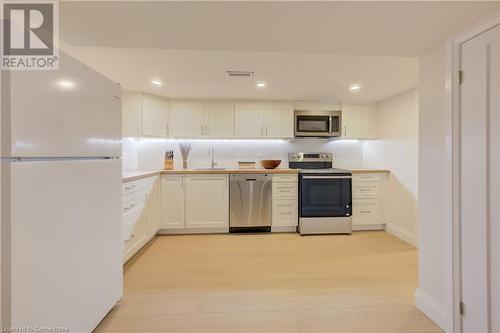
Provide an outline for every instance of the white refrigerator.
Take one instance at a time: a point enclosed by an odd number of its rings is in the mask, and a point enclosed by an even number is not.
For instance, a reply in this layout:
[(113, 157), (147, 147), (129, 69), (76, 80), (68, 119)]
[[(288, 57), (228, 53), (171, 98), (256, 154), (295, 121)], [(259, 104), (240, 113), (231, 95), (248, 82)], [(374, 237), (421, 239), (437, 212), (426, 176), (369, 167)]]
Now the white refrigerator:
[(59, 71), (14, 71), (1, 73), (1, 99), (0, 132), (1, 164), (0, 174), (1, 190), (1, 249), (1, 326), (13, 328), (22, 327), (42, 327), (67, 329), (71, 332), (83, 333), (92, 331), (122, 296), (121, 181), (121, 87), (61, 51)]

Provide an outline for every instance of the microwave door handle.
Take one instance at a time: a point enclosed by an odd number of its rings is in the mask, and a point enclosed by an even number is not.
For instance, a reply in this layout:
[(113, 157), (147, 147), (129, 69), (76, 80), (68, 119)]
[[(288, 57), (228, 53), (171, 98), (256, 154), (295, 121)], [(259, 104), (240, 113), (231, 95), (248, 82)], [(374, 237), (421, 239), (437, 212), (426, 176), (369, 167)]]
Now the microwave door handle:
[(329, 132), (330, 134), (333, 133), (333, 116), (329, 116)]

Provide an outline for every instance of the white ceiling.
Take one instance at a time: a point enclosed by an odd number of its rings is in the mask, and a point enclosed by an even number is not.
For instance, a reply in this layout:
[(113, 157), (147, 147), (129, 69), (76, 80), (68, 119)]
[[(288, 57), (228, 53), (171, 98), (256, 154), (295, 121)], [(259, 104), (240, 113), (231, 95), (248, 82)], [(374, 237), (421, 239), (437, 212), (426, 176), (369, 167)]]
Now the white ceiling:
[[(123, 85), (125, 90), (141, 90), (176, 98), (245, 98), (315, 100), (379, 100), (416, 86), (418, 82), (418, 56), (441, 43), (447, 38), (500, 8), (498, 2), (371, 2), (60, 2), (60, 36), (68, 45), (67, 50), (78, 58)], [(256, 90), (255, 79), (230, 79), (225, 77), (224, 70), (250, 70), (256, 72), (256, 79), (266, 81), (268, 85), (265, 89)], [(362, 84), (362, 90), (354, 95), (347, 88), (355, 82)], [(153, 88), (149, 82), (154, 78), (161, 79), (165, 84), (160, 88)]]

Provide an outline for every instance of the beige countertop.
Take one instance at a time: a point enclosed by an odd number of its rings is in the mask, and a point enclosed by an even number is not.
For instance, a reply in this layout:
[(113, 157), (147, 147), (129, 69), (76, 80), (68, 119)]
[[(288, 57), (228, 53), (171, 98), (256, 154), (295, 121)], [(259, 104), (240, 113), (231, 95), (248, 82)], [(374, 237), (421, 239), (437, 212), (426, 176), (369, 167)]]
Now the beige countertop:
[(131, 171), (123, 171), (122, 174), (122, 181), (125, 182), (131, 181), (143, 178), (145, 178), (160, 174), (160, 170), (135, 170)]
[[(163, 170), (144, 170), (122, 171), (122, 178), (123, 182), (126, 182), (161, 174), (247, 174), (251, 173), (256, 174), (297, 174), (299, 170), (286, 168), (268, 169), (261, 168), (247, 169), (228, 168), (226, 169), (216, 169), (212, 170), (208, 169), (185, 169)], [(353, 173), (390, 173), (390, 170), (384, 169), (353, 168), (338, 168), (341, 169), (350, 171)]]
[(260, 168), (248, 169), (229, 168), (225, 169), (185, 169), (163, 170), (160, 172), (163, 174), (298, 174), (298, 170), (294, 169), (285, 168), (269, 169)]
[(350, 171), (353, 173), (390, 173), (390, 170), (386, 169), (379, 169), (361, 168), (338, 168), (341, 169)]

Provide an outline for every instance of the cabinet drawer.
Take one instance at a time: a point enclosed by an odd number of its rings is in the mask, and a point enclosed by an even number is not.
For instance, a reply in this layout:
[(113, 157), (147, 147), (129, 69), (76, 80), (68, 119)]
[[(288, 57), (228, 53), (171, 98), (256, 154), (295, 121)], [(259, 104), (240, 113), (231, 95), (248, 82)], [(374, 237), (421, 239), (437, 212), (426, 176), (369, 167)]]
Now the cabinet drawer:
[(123, 237), (124, 241), (128, 239), (133, 229), (143, 214), (144, 206), (139, 206), (132, 209), (126, 213), (123, 214), (122, 221), (122, 225)]
[(378, 182), (353, 182), (353, 198), (379, 198), (380, 196), (380, 183)]
[(353, 182), (375, 182), (383, 180), (383, 177), (385, 177), (381, 174), (374, 173), (370, 174), (353, 174)]
[(140, 191), (138, 196), (129, 195), (125, 197), (124, 196), (124, 201), (122, 203), (122, 213), (125, 214), (129, 212), (138, 207), (143, 206), (146, 204), (147, 196), (147, 191)]
[(156, 175), (155, 177), (150, 177), (133, 181), (123, 183), (122, 186), (122, 194), (125, 195), (136, 192), (142, 190), (147, 190), (149, 191), (152, 187), (156, 179)]
[(355, 224), (380, 223), (380, 199), (360, 199), (353, 201), (353, 221)]
[(281, 174), (279, 175), (273, 175), (273, 183), (297, 183), (298, 181), (298, 175), (294, 174)]
[(297, 184), (295, 183), (273, 183), (273, 194), (272, 192), (273, 199), (296, 199), (298, 190), (297, 189)]
[(146, 235), (147, 227), (147, 216), (142, 216), (144, 217), (139, 218), (131, 229), (131, 230), (127, 238), (124, 239), (124, 256), (129, 258), (133, 252), (135, 252), (134, 248), (138, 246), (144, 239)]
[(273, 203), (273, 217), (272, 226), (298, 226), (298, 204), (297, 200), (275, 200)]

